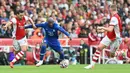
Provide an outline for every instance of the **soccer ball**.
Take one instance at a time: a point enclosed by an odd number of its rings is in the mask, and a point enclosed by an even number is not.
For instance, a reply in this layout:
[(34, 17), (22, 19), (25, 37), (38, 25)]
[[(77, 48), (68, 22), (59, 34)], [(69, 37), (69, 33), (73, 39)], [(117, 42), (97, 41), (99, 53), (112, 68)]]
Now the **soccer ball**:
[(70, 61), (66, 59), (60, 62), (60, 67), (63, 68), (68, 68), (69, 62)]

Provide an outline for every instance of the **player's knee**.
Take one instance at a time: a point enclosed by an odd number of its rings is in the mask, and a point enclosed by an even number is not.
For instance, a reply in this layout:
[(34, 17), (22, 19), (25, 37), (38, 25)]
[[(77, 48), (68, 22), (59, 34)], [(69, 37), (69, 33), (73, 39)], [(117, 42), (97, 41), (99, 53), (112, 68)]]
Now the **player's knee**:
[(42, 43), (41, 45), (47, 47), (47, 44), (46, 43)]
[(28, 50), (25, 48), (23, 48), (22, 51), (26, 52)]
[(101, 47), (97, 47), (96, 50), (102, 51), (102, 48)]
[(26, 52), (28, 47), (26, 46), (21, 46), (21, 50), (25, 52), (25, 50)]
[(103, 44), (99, 44), (97, 48), (97, 50), (102, 51), (102, 48), (103, 50), (106, 46)]
[(42, 44), (41, 49), (46, 49), (46, 47), (47, 46), (43, 45)]

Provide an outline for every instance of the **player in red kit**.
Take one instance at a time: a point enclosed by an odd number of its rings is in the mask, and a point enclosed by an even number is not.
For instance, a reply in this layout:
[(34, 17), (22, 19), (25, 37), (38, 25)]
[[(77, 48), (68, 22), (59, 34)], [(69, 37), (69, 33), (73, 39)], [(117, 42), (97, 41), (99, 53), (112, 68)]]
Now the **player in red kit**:
[(26, 16), (24, 16), (24, 11), (20, 10), (16, 12), (16, 17), (11, 19), (4, 27), (4, 29), (7, 29), (8, 26), (13, 25), (14, 29), (14, 30), (13, 40), (14, 38), (13, 42), (15, 42), (13, 44), (17, 52), (20, 48), (21, 50), (21, 51), (17, 53), (15, 57), (10, 63), (10, 67), (13, 68), (14, 63), (20, 59), (21, 58), (22, 58), (28, 47), (28, 46), (26, 38), (26, 33), (24, 27), (24, 26), (26, 22), (26, 21), (30, 21), (30, 22), (33, 26), (35, 29), (36, 27), (34, 23), (31, 18), (30, 18)]
[(122, 23), (120, 17), (117, 13), (117, 9), (116, 5), (111, 5), (110, 9), (111, 15), (112, 16), (110, 20), (110, 22), (108, 27), (98, 27), (97, 30), (106, 31), (107, 31), (107, 34), (102, 40), (98, 46), (95, 53), (94, 53), (91, 64), (83, 68), (88, 69), (89, 69), (93, 68), (99, 57), (101, 53), (102, 49), (103, 49), (110, 45), (110, 51), (111, 53), (115, 53), (116, 50), (120, 45), (122, 41), (121, 35), (122, 29)]

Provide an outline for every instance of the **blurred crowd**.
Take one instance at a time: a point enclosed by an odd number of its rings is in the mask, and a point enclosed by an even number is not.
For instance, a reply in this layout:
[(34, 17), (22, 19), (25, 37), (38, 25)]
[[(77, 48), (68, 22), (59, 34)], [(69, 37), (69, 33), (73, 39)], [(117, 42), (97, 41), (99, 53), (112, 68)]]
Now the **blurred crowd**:
[[(12, 36), (13, 28), (11, 25), (7, 30), (3, 30), (3, 28), (2, 28), (11, 18), (15, 17), (15, 12), (20, 9), (25, 11), (25, 15), (30, 17), (31, 18), (32, 18), (35, 23), (36, 24), (41, 23), (46, 21), (48, 17), (53, 17), (56, 23), (57, 23), (70, 33), (71, 37), (74, 38), (89, 38), (93, 41), (94, 40), (90, 37), (98, 37), (97, 40), (100, 40), (103, 36), (104, 38), (105, 33), (97, 33), (96, 28), (98, 26), (106, 26), (107, 28), (110, 19), (110, 15), (109, 6), (112, 4), (116, 4), (117, 6), (119, 15), (120, 15), (123, 22), (123, 31), (122, 33), (123, 37), (128, 36), (126, 37), (130, 37), (130, 30), (127, 30), (127, 25), (130, 25), (130, 0), (0, 0), (0, 37), (3, 38), (11, 38)], [(30, 38), (42, 38), (45, 36), (39, 31), (43, 30), (39, 28), (35, 30), (31, 29), (27, 29), (27, 37)], [(64, 38), (67, 36), (64, 36), (61, 32), (60, 37), (60, 38)], [(28, 21), (26, 24), (30, 24)]]

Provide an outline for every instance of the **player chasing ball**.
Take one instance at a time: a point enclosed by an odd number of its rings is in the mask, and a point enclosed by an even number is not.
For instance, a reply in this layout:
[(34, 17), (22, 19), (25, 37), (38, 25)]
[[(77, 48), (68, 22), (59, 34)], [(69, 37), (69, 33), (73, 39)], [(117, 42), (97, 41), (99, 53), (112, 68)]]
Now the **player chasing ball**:
[(98, 27), (97, 30), (101, 32), (107, 31), (107, 34), (102, 40), (96, 49), (96, 51), (93, 56), (91, 64), (83, 68), (88, 69), (90, 69), (94, 67), (96, 62), (97, 62), (98, 59), (101, 53), (102, 49), (103, 49), (110, 45), (110, 51), (111, 53), (115, 53), (116, 49), (118, 48), (122, 41), (121, 35), (122, 29), (122, 22), (120, 17), (117, 13), (117, 9), (116, 5), (111, 5), (110, 10), (110, 12), (112, 16), (110, 20), (109, 26), (107, 27)]
[[(43, 58), (46, 52), (46, 50), (47, 46), (51, 47), (54, 51), (58, 52), (60, 56), (60, 61), (63, 62), (64, 60), (64, 54), (61, 46), (59, 41), (58, 40), (58, 34), (59, 36), (58, 31), (59, 31), (63, 33), (71, 40), (71, 38), (68, 32), (66, 31), (56, 23), (55, 23), (53, 18), (49, 17), (51, 18), (48, 18), (47, 22), (39, 24), (34, 25), (38, 28), (39, 27), (41, 27), (43, 29), (42, 34), (44, 34), (45, 37), (44, 38), (41, 46), (40, 59), (40, 61), (35, 65), (38, 67), (43, 64)], [(33, 28), (33, 26), (31, 25), (27, 26), (25, 26), (25, 29), (29, 28)]]

